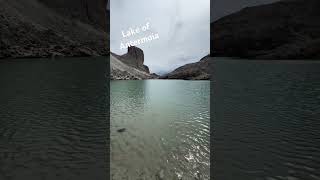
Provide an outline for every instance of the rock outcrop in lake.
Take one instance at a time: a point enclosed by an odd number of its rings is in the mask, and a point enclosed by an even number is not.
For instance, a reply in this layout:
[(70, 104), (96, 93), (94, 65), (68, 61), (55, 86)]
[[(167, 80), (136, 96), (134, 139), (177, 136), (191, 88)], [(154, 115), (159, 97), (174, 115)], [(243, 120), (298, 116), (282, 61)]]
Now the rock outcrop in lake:
[(175, 79), (194, 80), (209, 80), (210, 78), (210, 70), (211, 72), (210, 60), (212, 60), (212, 57), (207, 56), (203, 58), (202, 58), (199, 62), (187, 64), (178, 68), (171, 72), (165, 75), (160, 77), (162, 79)]
[(320, 1), (316, 0), (285, 0), (276, 3), (246, 8), (236, 13), (222, 18), (211, 24), (211, 50), (214, 56), (230, 56), (246, 58), (261, 59), (320, 59)]
[(150, 74), (148, 66), (144, 65), (144, 54), (142, 50), (137, 47), (132, 46), (128, 48), (128, 52), (127, 53), (123, 55), (119, 55), (112, 53), (110, 55), (111, 77), (112, 80), (133, 80), (148, 79), (157, 78), (157, 76), (152, 74)]
[(40, 0), (0, 0), (0, 58), (13, 58), (36, 57), (76, 56), (100, 56), (109, 54), (109, 36), (107, 29), (109, 18), (109, 14), (106, 10), (106, 1), (104, 0)]

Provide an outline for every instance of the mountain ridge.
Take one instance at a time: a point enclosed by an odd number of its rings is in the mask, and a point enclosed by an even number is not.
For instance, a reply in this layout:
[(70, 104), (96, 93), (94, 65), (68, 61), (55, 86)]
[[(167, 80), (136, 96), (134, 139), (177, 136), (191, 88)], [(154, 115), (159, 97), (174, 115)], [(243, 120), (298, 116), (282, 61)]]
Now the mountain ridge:
[(213, 56), (228, 56), (252, 59), (320, 59), (320, 1), (314, 0), (285, 0), (269, 4), (245, 8), (238, 12), (221, 18), (211, 24), (211, 51)]
[(191, 63), (181, 66), (177, 68), (171, 72), (164, 75), (159, 78), (161, 79), (174, 79), (193, 80), (210, 80), (211, 64), (212, 57), (209, 56), (209, 55), (204, 57), (199, 61), (194, 63)]

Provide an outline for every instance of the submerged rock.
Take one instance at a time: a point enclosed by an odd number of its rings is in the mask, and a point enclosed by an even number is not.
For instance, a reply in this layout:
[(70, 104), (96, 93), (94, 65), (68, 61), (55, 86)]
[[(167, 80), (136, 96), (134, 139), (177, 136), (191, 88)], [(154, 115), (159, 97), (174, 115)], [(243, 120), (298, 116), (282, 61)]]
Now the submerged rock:
[(126, 128), (120, 128), (122, 129), (118, 129), (117, 132), (121, 133), (126, 131)]

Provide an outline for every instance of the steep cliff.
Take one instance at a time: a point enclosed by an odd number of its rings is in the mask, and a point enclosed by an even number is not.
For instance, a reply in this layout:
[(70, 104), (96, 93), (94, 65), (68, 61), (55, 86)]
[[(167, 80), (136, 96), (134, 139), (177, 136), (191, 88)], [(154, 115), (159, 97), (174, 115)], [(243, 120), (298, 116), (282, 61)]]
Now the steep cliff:
[(0, 0), (0, 58), (44, 57), (61, 56), (92, 56), (107, 55), (109, 52), (109, 35), (107, 32), (107, 26), (109, 19), (106, 10), (106, 2), (103, 0), (94, 0), (90, 1), (78, 0), (58, 0), (54, 1), (44, 0)]
[(286, 0), (278, 2), (272, 4), (246, 8), (237, 13), (224, 17), (211, 24), (211, 52), (216, 56), (231, 56), (247, 58), (266, 59), (316, 59), (320, 58), (320, 1), (316, 0)]
[(116, 57), (121, 61), (126, 64), (140, 70), (145, 72), (150, 73), (149, 69), (148, 67), (144, 65), (144, 52), (140, 48), (133, 46), (129, 47), (128, 48), (128, 52), (125, 54), (120, 56), (115, 54), (112, 54)]
[(127, 53), (123, 55), (119, 55), (112, 53), (111, 53), (110, 57), (111, 75), (111, 79), (116, 80), (121, 80), (142, 79), (148, 79), (155, 78), (157, 77), (151, 74), (150, 74), (148, 66), (144, 65), (144, 54), (142, 50), (136, 47), (133, 46), (128, 48), (128, 52)]

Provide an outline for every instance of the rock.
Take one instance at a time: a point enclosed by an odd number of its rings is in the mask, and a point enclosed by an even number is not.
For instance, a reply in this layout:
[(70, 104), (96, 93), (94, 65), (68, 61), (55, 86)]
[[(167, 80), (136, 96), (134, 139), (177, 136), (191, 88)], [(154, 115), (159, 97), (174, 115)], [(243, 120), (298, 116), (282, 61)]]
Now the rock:
[(93, 25), (96, 28), (101, 29), (106, 31), (108, 22), (106, 10), (107, 2), (109, 1), (103, 0), (50, 0), (37, 0), (39, 1), (45, 5), (49, 7), (58, 13), (61, 14), (66, 17), (73, 19), (78, 19), (83, 22), (87, 24)]
[(210, 78), (210, 72), (211, 70), (210, 65), (211, 67), (210, 60), (212, 60), (213, 59), (208, 56), (207, 56), (203, 58), (199, 61), (199, 62), (187, 64), (178, 68), (171, 72), (165, 75), (160, 77), (160, 79), (175, 79), (194, 80), (209, 80)]
[(126, 128), (120, 128), (122, 129), (118, 129), (117, 132), (121, 133), (126, 131)]
[(136, 47), (129, 47), (128, 52), (127, 54), (121, 56), (113, 53), (110, 53), (111, 78), (111, 80), (136, 80), (147, 79), (158, 78), (153, 75), (149, 73), (149, 68), (145, 65), (143, 64), (144, 60), (144, 56), (142, 50)]
[(128, 46), (128, 51), (126, 54), (119, 56), (121, 55), (112, 54), (116, 57), (121, 61), (126, 64), (142, 71), (147, 72), (145, 73), (150, 73), (148, 66), (144, 65), (144, 52), (140, 48), (133, 46), (129, 47)]
[(214, 56), (228, 56), (257, 59), (320, 59), (320, 48), (319, 44), (320, 40), (320, 1), (316, 0), (285, 0), (276, 3), (246, 8), (236, 13), (224, 17), (211, 24), (212, 33), (211, 36), (211, 50)]

